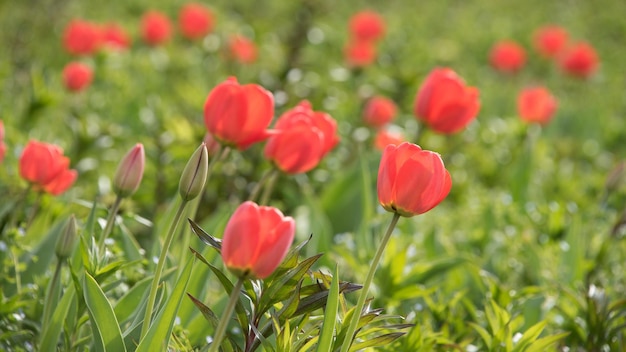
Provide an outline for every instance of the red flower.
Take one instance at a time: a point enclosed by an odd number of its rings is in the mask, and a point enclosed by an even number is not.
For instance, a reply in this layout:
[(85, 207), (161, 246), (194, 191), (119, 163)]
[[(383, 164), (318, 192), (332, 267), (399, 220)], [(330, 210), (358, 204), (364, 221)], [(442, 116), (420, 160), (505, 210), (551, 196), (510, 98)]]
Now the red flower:
[(557, 105), (557, 100), (545, 87), (536, 87), (534, 88), (527, 88), (520, 92), (517, 102), (518, 112), (522, 120), (528, 123), (538, 123), (544, 125), (550, 121), (556, 111)]
[(285, 257), (294, 238), (295, 230), (295, 222), (293, 218), (284, 216), (279, 209), (267, 206), (260, 206), (248, 200), (240, 205), (231, 217), (226, 226), (223, 237), (221, 254), (225, 266), (236, 275), (242, 278), (264, 279), (270, 275), (280, 264)]
[(126, 197), (131, 195), (136, 192), (141, 182), (143, 175), (145, 163), (145, 154), (143, 145), (141, 143), (137, 143), (123, 158), (118, 165), (113, 181), (114, 192), (120, 197)]
[(218, 85), (209, 93), (204, 108), (204, 121), (209, 133), (223, 144), (230, 145), (242, 150), (257, 142), (267, 139), (271, 133), (267, 129), (273, 117), (274, 111), (274, 103), (272, 94), (259, 85), (253, 84), (239, 85), (236, 78), (232, 77)]
[(526, 56), (524, 48), (516, 42), (507, 40), (496, 43), (492, 48), (489, 57), (492, 67), (502, 72), (513, 73), (521, 69), (524, 65), (526, 60)]
[(392, 100), (382, 96), (375, 96), (370, 98), (366, 104), (363, 115), (364, 122), (373, 127), (380, 127), (390, 122), (395, 118), (397, 111), (396, 104)]
[(385, 31), (385, 24), (383, 18), (376, 12), (370, 10), (366, 10), (357, 13), (352, 16), (349, 22), (349, 28), (352, 38), (362, 41), (375, 41), (381, 39)]
[(423, 150), (417, 145), (406, 142), (398, 146), (388, 145), (383, 152), (378, 173), (377, 188), (379, 201), (385, 210), (397, 213), (402, 216), (409, 217), (427, 212), (440, 203), (448, 194), (451, 188), (451, 178), (449, 173), (446, 169), (440, 155), (434, 152)]
[(111, 49), (120, 50), (127, 49), (130, 45), (130, 38), (124, 29), (119, 25), (115, 23), (108, 23), (102, 27), (102, 38), (104, 46)]
[(339, 139), (336, 134), (337, 128), (336, 122), (326, 113), (312, 111), (309, 101), (302, 101), (299, 105), (281, 115), (275, 126), (276, 134), (270, 137), (265, 147), (265, 157), (273, 162), (278, 168), (287, 173), (294, 174), (307, 172), (317, 166), (324, 156), (338, 143)]
[(381, 151), (384, 151), (387, 145), (399, 145), (405, 141), (404, 136), (400, 133), (395, 133), (385, 129), (381, 129), (377, 131), (374, 141), (375, 148)]
[(466, 86), (462, 78), (457, 75), (453, 70), (446, 68), (437, 68), (432, 71), (420, 88), (417, 94), (414, 108), (414, 112), (417, 117), (422, 120), (431, 128), (438, 133), (449, 134), (458, 132), (465, 128), (476, 116), (480, 108), (479, 95), (477, 88)]
[(63, 43), (66, 50), (73, 55), (90, 55), (99, 50), (101, 42), (101, 34), (98, 26), (90, 22), (78, 19), (76, 19), (69, 22), (64, 31), (63, 38)]
[(160, 12), (152, 10), (154, 11), (149, 11), (143, 15), (141, 25), (142, 38), (148, 45), (155, 46), (162, 44), (169, 40), (171, 35), (171, 24), (169, 18)]
[(65, 66), (62, 73), (64, 86), (65, 86), (67, 90), (74, 92), (82, 91), (89, 86), (93, 78), (93, 73), (91, 68), (85, 64), (78, 62), (71, 62)]
[(559, 59), (559, 64), (562, 70), (570, 75), (582, 78), (587, 78), (595, 72), (597, 68), (599, 59), (595, 50), (591, 45), (585, 42), (579, 42), (565, 49)]
[(0, 120), (0, 162), (2, 162), (6, 154), (6, 146), (4, 142), (4, 134), (5, 134), (3, 122), (4, 121)]
[(63, 150), (58, 146), (32, 140), (25, 146), (19, 161), (20, 174), (22, 178), (32, 183), (36, 190), (43, 190), (53, 195), (58, 195), (64, 192), (73, 184), (77, 177), (77, 171), (69, 169), (70, 160), (63, 155)]
[(249, 64), (255, 62), (257, 58), (257, 49), (255, 43), (249, 39), (243, 36), (238, 35), (230, 36), (228, 47), (229, 53), (229, 57), (240, 63), (245, 64)]
[(351, 40), (344, 48), (344, 53), (345, 59), (348, 65), (352, 67), (363, 67), (371, 65), (376, 59), (377, 55), (377, 51), (376, 47), (374, 43), (370, 41), (358, 40)]
[(214, 26), (214, 17), (212, 12), (203, 5), (198, 3), (189, 3), (184, 5), (179, 14), (178, 20), (180, 29), (183, 36), (189, 39), (197, 39), (203, 37), (212, 31)]
[(568, 32), (564, 29), (558, 26), (553, 25), (549, 25), (538, 29), (533, 36), (533, 46), (538, 53), (545, 57), (551, 58), (557, 56), (564, 48), (568, 40)]

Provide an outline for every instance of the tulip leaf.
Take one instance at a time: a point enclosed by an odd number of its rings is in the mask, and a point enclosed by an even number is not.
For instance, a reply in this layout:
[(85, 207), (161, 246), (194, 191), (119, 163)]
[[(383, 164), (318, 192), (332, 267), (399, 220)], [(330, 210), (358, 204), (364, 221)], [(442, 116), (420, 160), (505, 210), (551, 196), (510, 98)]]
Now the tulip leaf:
[(202, 242), (210, 246), (216, 250), (221, 253), (221, 240), (214, 237), (210, 235), (206, 232), (197, 224), (192, 220), (188, 219), (192, 230)]
[(199, 309), (201, 313), (213, 328), (216, 328), (219, 323), (219, 319), (211, 309), (205, 305), (204, 304), (204, 303), (197, 299), (192, 295), (188, 293), (187, 294), (187, 295), (191, 300), (194, 305)]
[(76, 295), (74, 289), (71, 285), (68, 290), (63, 295), (55, 309), (50, 320), (49, 324), (45, 326), (41, 336), (42, 336), (41, 342), (39, 347), (39, 351), (46, 352), (52, 352), (57, 351), (57, 345), (61, 331), (63, 327), (71, 305), (74, 301)]
[(331, 351), (333, 346), (333, 339), (337, 318), (337, 313), (339, 302), (339, 282), (338, 269), (336, 265), (330, 288), (324, 315), (324, 319), (316, 351), (320, 352)]
[(84, 282), (84, 297), (88, 310), (91, 322), (92, 331), (94, 336), (95, 351), (127, 351), (125, 346), (120, 327), (114, 313), (113, 309), (101, 288), (93, 277), (86, 272)]
[(392, 343), (392, 342), (405, 335), (405, 332), (396, 332), (382, 335), (359, 343), (356, 343), (351, 346), (349, 351), (358, 351), (370, 347), (386, 346)]

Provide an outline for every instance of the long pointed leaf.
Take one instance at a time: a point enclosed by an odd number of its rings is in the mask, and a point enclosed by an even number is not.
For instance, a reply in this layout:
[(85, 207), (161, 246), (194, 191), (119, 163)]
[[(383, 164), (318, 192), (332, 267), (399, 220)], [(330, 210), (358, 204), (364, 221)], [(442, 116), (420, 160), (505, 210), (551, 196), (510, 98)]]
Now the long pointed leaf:
[(96, 351), (116, 351), (125, 352), (126, 348), (119, 324), (112, 308), (108, 300), (96, 281), (93, 277), (86, 273), (83, 287), (84, 291), (84, 296), (91, 320), (91, 326), (94, 334), (100, 338), (95, 340), (95, 347)]
[(337, 313), (339, 302), (339, 284), (338, 269), (336, 265), (329, 292), (322, 329), (316, 351), (320, 352), (331, 351), (333, 346), (333, 338), (337, 317)]

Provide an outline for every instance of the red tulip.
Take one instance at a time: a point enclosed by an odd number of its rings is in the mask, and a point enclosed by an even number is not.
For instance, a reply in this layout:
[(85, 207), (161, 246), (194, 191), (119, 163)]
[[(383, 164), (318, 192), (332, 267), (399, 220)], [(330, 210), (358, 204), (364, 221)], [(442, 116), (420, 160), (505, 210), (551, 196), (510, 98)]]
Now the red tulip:
[(137, 143), (122, 159), (118, 165), (113, 181), (114, 191), (120, 197), (126, 197), (131, 195), (136, 192), (141, 182), (143, 175), (145, 163), (145, 154), (143, 145), (141, 143)]
[(374, 141), (375, 148), (381, 151), (384, 151), (387, 145), (399, 145), (406, 141), (404, 137), (401, 133), (396, 132), (392, 132), (385, 129), (381, 129), (377, 131)]
[(370, 10), (366, 10), (357, 13), (352, 16), (349, 22), (349, 27), (352, 38), (363, 41), (375, 41), (381, 39), (385, 31), (385, 24), (383, 18), (376, 12)]
[(519, 70), (524, 66), (526, 59), (526, 54), (524, 48), (516, 42), (507, 40), (496, 43), (492, 48), (489, 57), (492, 67), (500, 71), (508, 73), (513, 73)]
[(417, 117), (422, 120), (431, 128), (438, 133), (449, 134), (458, 132), (465, 128), (476, 116), (480, 107), (479, 96), (479, 92), (477, 88), (466, 86), (464, 80), (456, 74), (453, 70), (446, 68), (437, 68), (432, 71), (420, 88), (417, 94), (414, 108), (414, 112)]
[(2, 162), (6, 154), (6, 146), (4, 142), (4, 133), (5, 135), (4, 126), (2, 120), (0, 120), (0, 162)]
[(365, 123), (373, 127), (380, 127), (390, 122), (395, 118), (397, 111), (396, 104), (392, 100), (382, 96), (374, 96), (368, 100), (365, 107), (363, 117)]
[(567, 43), (568, 39), (568, 32), (564, 29), (558, 26), (553, 25), (549, 25), (538, 29), (533, 36), (533, 46), (538, 53), (545, 57), (551, 58), (557, 56), (563, 49)]
[(116, 50), (120, 50), (127, 49), (130, 45), (130, 38), (124, 29), (119, 25), (115, 23), (108, 23), (102, 27), (102, 38), (104, 46)]
[(65, 66), (62, 73), (64, 86), (65, 86), (67, 90), (74, 92), (82, 91), (89, 86), (93, 78), (93, 73), (91, 68), (85, 64), (78, 62), (71, 62)]
[(19, 161), (20, 174), (22, 178), (32, 183), (36, 190), (43, 190), (54, 195), (58, 195), (64, 192), (73, 184), (77, 177), (77, 171), (69, 169), (70, 160), (63, 155), (63, 150), (58, 146), (32, 140), (25, 146)]
[(379, 201), (385, 210), (397, 213), (402, 216), (409, 217), (427, 212), (440, 203), (448, 194), (451, 188), (451, 178), (439, 154), (431, 151), (423, 150), (417, 145), (406, 142), (397, 146), (389, 145), (385, 148), (381, 160), (378, 173), (377, 188)]
[(276, 134), (270, 137), (265, 147), (265, 157), (273, 162), (278, 168), (287, 173), (291, 174), (304, 173), (316, 167), (325, 155), (338, 143), (339, 139), (336, 134), (337, 126), (335, 121), (326, 113), (312, 111), (309, 101), (303, 101), (297, 106), (281, 115), (275, 126)]
[(293, 218), (283, 216), (280, 210), (267, 206), (260, 206), (248, 200), (240, 205), (227, 223), (223, 237), (221, 253), (225, 266), (236, 275), (242, 278), (263, 279), (269, 276), (280, 264), (285, 257), (294, 238), (295, 230), (295, 222)]
[(167, 16), (160, 12), (152, 10), (144, 14), (142, 18), (141, 27), (142, 38), (148, 45), (155, 46), (162, 44), (169, 40), (171, 35), (171, 24), (169, 19)]
[(587, 78), (595, 72), (597, 68), (599, 59), (595, 50), (591, 45), (585, 42), (579, 42), (565, 49), (559, 60), (559, 64), (562, 70), (570, 75), (582, 78)]
[(545, 87), (536, 87), (534, 88), (527, 88), (520, 92), (517, 102), (518, 112), (522, 120), (529, 123), (538, 123), (544, 125), (550, 121), (556, 111), (557, 105), (557, 100)]
[(376, 47), (374, 43), (370, 41), (357, 40), (353, 40), (348, 43), (344, 48), (344, 53), (345, 59), (348, 65), (352, 67), (363, 67), (371, 65), (376, 59), (377, 55), (377, 51)]
[(240, 150), (244, 150), (253, 144), (267, 139), (271, 133), (267, 129), (273, 117), (274, 111), (274, 103), (272, 94), (259, 85), (253, 84), (239, 85), (236, 78), (232, 77), (218, 85), (209, 93), (204, 108), (204, 121), (209, 133), (223, 144), (234, 146)]
[(202, 38), (213, 30), (214, 24), (214, 17), (212, 12), (203, 5), (198, 3), (189, 3), (184, 5), (179, 14), (179, 18), (178, 19), (180, 30), (183, 36), (189, 39), (195, 39)]
[(229, 57), (238, 62), (244, 64), (249, 64), (255, 62), (257, 58), (257, 50), (256, 46), (253, 41), (243, 36), (238, 35), (230, 36), (228, 47), (229, 53)]
[(69, 22), (64, 31), (63, 38), (63, 43), (66, 50), (73, 55), (90, 55), (99, 50), (101, 42), (101, 34), (98, 26), (90, 22), (78, 19), (76, 19)]

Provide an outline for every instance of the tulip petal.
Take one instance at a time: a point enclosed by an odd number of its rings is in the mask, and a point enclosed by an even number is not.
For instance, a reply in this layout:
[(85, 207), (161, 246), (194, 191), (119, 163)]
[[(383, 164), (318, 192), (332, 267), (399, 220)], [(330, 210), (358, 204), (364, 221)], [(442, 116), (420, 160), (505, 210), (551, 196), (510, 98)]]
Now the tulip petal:
[(295, 233), (295, 222), (290, 216), (282, 219), (278, 225), (274, 224), (275, 227), (272, 232), (268, 234), (266, 240), (259, 249), (259, 255), (256, 260), (253, 270), (256, 277), (262, 279), (268, 276), (278, 267), (285, 257), (293, 241)]
[(422, 209), (426, 207), (424, 203), (424, 194), (429, 188), (434, 177), (434, 172), (427, 161), (414, 159), (410, 159), (405, 162), (399, 170), (393, 192), (396, 203), (396, 210), (404, 216), (410, 216), (423, 213)]
[(261, 226), (258, 206), (254, 203), (248, 201), (239, 206), (230, 219), (224, 231), (222, 246), (222, 258), (227, 267), (231, 268), (250, 269), (253, 261), (257, 254)]
[(77, 172), (74, 170), (64, 170), (50, 182), (44, 185), (43, 187), (45, 191), (53, 195), (59, 195), (63, 193), (74, 183), (77, 178)]

